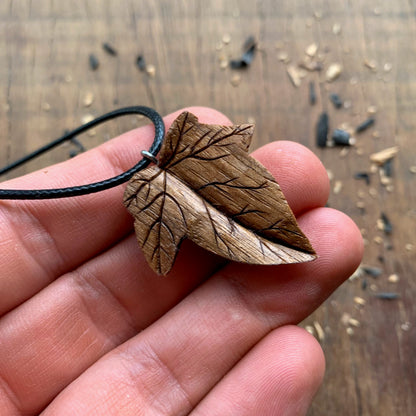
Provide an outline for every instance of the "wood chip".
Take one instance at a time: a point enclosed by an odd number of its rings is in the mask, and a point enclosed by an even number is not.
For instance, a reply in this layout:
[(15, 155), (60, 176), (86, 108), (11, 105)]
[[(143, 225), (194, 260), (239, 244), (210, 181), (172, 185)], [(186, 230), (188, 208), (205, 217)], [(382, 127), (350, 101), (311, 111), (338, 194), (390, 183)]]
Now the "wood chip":
[(306, 325), (305, 328), (306, 331), (312, 335), (314, 335), (315, 331), (313, 326), (309, 325)]
[(332, 63), (328, 68), (326, 72), (326, 80), (327, 82), (331, 82), (338, 78), (341, 74), (343, 69), (342, 65), (339, 63)]
[(375, 115), (373, 114), (377, 113), (377, 107), (374, 105), (370, 105), (367, 109), (367, 113), (370, 115)]
[(231, 42), (231, 35), (229, 34), (224, 34), (222, 38), (222, 40), (223, 44), (227, 45), (228, 44)]
[(346, 326), (349, 324), (349, 320), (351, 319), (351, 315), (348, 313), (344, 312), (341, 317), (341, 323)]
[(290, 61), (288, 54), (286, 51), (280, 51), (277, 56), (278, 60), (282, 62), (287, 63)]
[(224, 59), (225, 60), (220, 60), (220, 65), (219, 63), (220, 69), (224, 69), (223, 70), (227, 68), (228, 66), (228, 60)]
[(319, 71), (322, 70), (322, 66), (323, 67), (321, 63), (315, 60), (313, 60), (308, 56), (306, 56), (298, 65), (299, 67), (311, 72), (315, 71)]
[(407, 243), (405, 246), (405, 250), (409, 252), (414, 251), (415, 247), (412, 243)]
[(332, 31), (334, 35), (339, 35), (341, 32), (342, 28), (340, 24), (341, 23), (334, 23), (333, 28), (332, 26)]
[(343, 185), (342, 181), (338, 180), (336, 180), (333, 189), (333, 193), (335, 194), (339, 194), (341, 191), (343, 187)]
[(154, 65), (150, 64), (149, 64), (147, 65), (146, 66), (146, 72), (150, 77), (154, 77), (156, 73), (156, 69)]
[(412, 174), (416, 174), (416, 165), (411, 165), (413, 166), (410, 166), (409, 170)]
[(366, 304), (366, 300), (360, 297), (356, 296), (355, 298), (354, 296), (354, 302), (359, 305), (362, 306), (364, 306)]
[(356, 319), (354, 318), (350, 318), (348, 322), (349, 324), (350, 325), (355, 327), (359, 327), (361, 326), (360, 322)]
[(373, 240), (376, 244), (380, 245), (383, 244), (384, 241), (382, 237), (378, 236), (377, 236), (376, 237), (375, 236)]
[(390, 72), (392, 70), (393, 66), (391, 62), (386, 62), (383, 66), (384, 73), (385, 72)]
[(314, 320), (313, 324), (316, 331), (317, 335), (319, 341), (322, 342), (325, 340), (325, 334), (323, 329), (319, 322), (315, 321)]
[(346, 329), (347, 334), (350, 336), (351, 336), (355, 333), (354, 332), (353, 328), (349, 327)]
[(396, 274), (391, 274), (388, 278), (388, 282), (393, 283), (397, 283), (399, 280), (399, 276)]
[(47, 102), (43, 102), (41, 106), (42, 110), (46, 112), (49, 112), (51, 108), (51, 105)]
[(411, 329), (411, 324), (410, 322), (406, 322), (402, 324), (401, 324), (400, 328), (404, 331), (409, 331), (410, 327)]
[(94, 100), (94, 94), (91, 92), (87, 92), (84, 97), (83, 101), (83, 105), (86, 107), (87, 107), (91, 106)]
[(387, 148), (381, 151), (374, 153), (370, 155), (370, 161), (378, 165), (382, 165), (388, 160), (392, 158), (397, 154), (399, 150), (398, 146), (394, 146), (394, 147)]
[(84, 114), (86, 115), (82, 116), (81, 121), (82, 125), (83, 125), (93, 120), (94, 120), (94, 116), (91, 114)]
[(231, 85), (235, 87), (236, 87), (240, 84), (241, 80), (241, 76), (239, 74), (235, 74), (231, 77), (230, 81)]
[(317, 43), (313, 43), (309, 45), (305, 50), (306, 55), (308, 55), (310, 57), (314, 57), (316, 54), (318, 49), (318, 45)]
[(371, 70), (374, 71), (378, 70), (377, 69), (377, 62), (373, 59), (367, 59), (367, 57), (364, 61), (364, 66), (365, 66)]
[(289, 65), (287, 68), (287, 72), (290, 79), (292, 83), (295, 87), (299, 87), (301, 84), (302, 76), (298, 69), (295, 65)]

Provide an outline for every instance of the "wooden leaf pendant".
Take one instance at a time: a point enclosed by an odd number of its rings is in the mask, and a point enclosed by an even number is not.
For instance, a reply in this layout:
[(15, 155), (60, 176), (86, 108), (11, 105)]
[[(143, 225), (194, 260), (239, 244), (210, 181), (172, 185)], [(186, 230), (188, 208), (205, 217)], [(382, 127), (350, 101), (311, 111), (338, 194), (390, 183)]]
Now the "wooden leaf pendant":
[(124, 196), (124, 204), (134, 218), (134, 225), (138, 241), (148, 262), (155, 272), (164, 275), (170, 271), (183, 238), (188, 238), (204, 248), (230, 260), (253, 264), (277, 264), (307, 262), (316, 258), (313, 248), (298, 226), (295, 218), (279, 186), (270, 173), (259, 163), (247, 154), (254, 127), (249, 124), (230, 126), (199, 124), (197, 117), (185, 111), (173, 123), (167, 134), (161, 150), (159, 164), (150, 166), (134, 175), (128, 184)]

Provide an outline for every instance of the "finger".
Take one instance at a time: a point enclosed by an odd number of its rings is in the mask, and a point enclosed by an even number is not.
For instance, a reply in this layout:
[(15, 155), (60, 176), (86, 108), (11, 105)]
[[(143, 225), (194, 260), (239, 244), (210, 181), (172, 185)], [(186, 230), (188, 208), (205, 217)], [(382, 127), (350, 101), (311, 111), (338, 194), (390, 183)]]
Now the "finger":
[(252, 349), (209, 393), (191, 414), (193, 416), (211, 415), (244, 416), (272, 416), (277, 415), (298, 416), (305, 415), (318, 388), (322, 381), (325, 364), (322, 350), (316, 340), (305, 331), (295, 326), (285, 326), (271, 332)]
[[(8, 349), (2, 355), (3, 359), (0, 363), (0, 370), (13, 386), (13, 390), (21, 392), (20, 399), (26, 409), (45, 403), (91, 364), (112, 348), (134, 334), (137, 329), (144, 328), (163, 314), (217, 267), (217, 259), (192, 244), (187, 244), (180, 253), (172, 276), (167, 279), (155, 278), (138, 252), (137, 244), (131, 236), (107, 252), (86, 264), (73, 273), (57, 281), (13, 313), (8, 315), (9, 323), (5, 333), (0, 326), (0, 336), (9, 339)], [(39, 378), (39, 371), (33, 371), (33, 364), (25, 358), (36, 347), (36, 361), (49, 369), (43, 373), (43, 382), (37, 385), (39, 389), (34, 388), (35, 379)], [(303, 162), (306, 165), (315, 163), (309, 152), (305, 153), (302, 146), (294, 144), (293, 151), (303, 152), (306, 156)], [(324, 170), (316, 176), (318, 188), (326, 185), (326, 174)], [(56, 340), (45, 344), (42, 339)], [(62, 356), (73, 358), (68, 360), (62, 360)], [(79, 343), (79, 338), (85, 339)]]
[[(117, 187), (100, 193), (74, 198), (58, 200), (26, 201), (0, 201), (0, 259), (3, 269), (0, 279), (0, 315), (36, 293), (60, 275), (74, 268), (89, 258), (101, 252), (123, 236), (131, 227), (131, 217), (122, 204), (122, 195), (124, 187)], [(2, 184), (2, 188), (33, 189), (35, 183), (37, 188), (47, 188), (62, 187), (93, 182), (117, 175), (134, 165), (141, 158), (140, 151), (149, 147), (154, 135), (153, 126), (146, 126), (127, 133), (79, 156), (65, 162)], [(190, 108), (204, 122), (230, 124), (229, 120), (222, 114), (214, 110), (203, 108)], [(179, 112), (167, 116), (164, 120), (168, 128)]]
[(83, 414), (108, 413), (128, 414), (139, 408), (166, 414), (187, 414), (251, 348), (273, 328), (290, 323), (296, 323), (310, 313), (343, 281), (350, 275), (360, 261), (362, 243), (360, 233), (351, 221), (341, 213), (327, 209), (316, 209), (300, 218), (300, 224), (311, 239), (320, 257), (315, 262), (299, 265), (297, 272), (292, 272), (291, 266), (261, 267), (240, 268), (238, 264), (230, 264), (219, 272), (151, 326), (104, 357), (91, 367), (58, 396), (46, 414), (71, 414), (72, 407), (82, 406)]

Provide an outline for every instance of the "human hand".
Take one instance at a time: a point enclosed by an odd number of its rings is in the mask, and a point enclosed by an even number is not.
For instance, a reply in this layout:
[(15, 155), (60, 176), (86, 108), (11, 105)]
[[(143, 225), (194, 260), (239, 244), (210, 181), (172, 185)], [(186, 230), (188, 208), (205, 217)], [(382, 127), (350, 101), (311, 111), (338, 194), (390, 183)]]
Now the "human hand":
[[(305, 414), (323, 377), (324, 360), (321, 348), (313, 337), (295, 325), (315, 310), (358, 266), (362, 253), (362, 237), (352, 221), (340, 212), (324, 207), (329, 193), (327, 173), (313, 153), (294, 142), (274, 142), (252, 153), (277, 179), (300, 225), (319, 255), (314, 262), (292, 265), (262, 266), (228, 263), (188, 241), (184, 242), (172, 271), (168, 277), (155, 276), (145, 261), (132, 230), (132, 220), (122, 204), (124, 186), (85, 196), (60, 200), (30, 201), (0, 201), (0, 360), (0, 415), (19, 415), (99, 415), (299, 415)], [(1, 187), (26, 189), (61, 187), (92, 182), (118, 174), (135, 164), (140, 157), (140, 150), (148, 148), (153, 138), (152, 125), (125, 134), (71, 160), (5, 183)], [(191, 108), (203, 123), (228, 124), (228, 120), (213, 109)], [(165, 117), (168, 126), (180, 112)]]

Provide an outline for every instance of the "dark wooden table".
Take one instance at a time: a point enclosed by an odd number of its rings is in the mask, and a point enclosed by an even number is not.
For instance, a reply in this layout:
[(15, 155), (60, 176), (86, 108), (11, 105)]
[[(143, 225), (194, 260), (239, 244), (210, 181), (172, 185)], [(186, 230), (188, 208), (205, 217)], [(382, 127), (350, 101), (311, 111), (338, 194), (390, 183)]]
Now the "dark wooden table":
[[(149, 105), (164, 114), (188, 105), (212, 106), (224, 112), (235, 122), (256, 121), (254, 148), (280, 138), (298, 141), (315, 151), (333, 176), (330, 205), (347, 213), (359, 224), (366, 241), (365, 264), (382, 268), (380, 277), (361, 276), (344, 284), (317, 312), (303, 323), (319, 337), (327, 358), (327, 369), (325, 381), (310, 411), (310, 415), (414, 415), (416, 410), (416, 286), (415, 282), (416, 256), (416, 113), (416, 4), (415, 0), (323, 1), (200, 1), (68, 0), (64, 2), (7, 0), (0, 3), (0, 166), (10, 162), (76, 126), (88, 115), (96, 116), (115, 108), (135, 104)], [(357, 144), (350, 148), (317, 148), (315, 142), (315, 124), (322, 110), (328, 111), (332, 130), (345, 122), (354, 127), (375, 111), (376, 125), (356, 136)], [(371, 185), (353, 178), (355, 172), (370, 171), (369, 154), (393, 146), (398, 146), (398, 154), (393, 160), (393, 177), (384, 185), (377, 172), (371, 174)], [(323, 72), (304, 72), (299, 88), (291, 84), (286, 67), (304, 60), (305, 48), (314, 43), (319, 46), (315, 58), (323, 62)], [(86, 147), (92, 147), (140, 123), (136, 118), (127, 118), (98, 127), (95, 135), (79, 137)], [(250, 34), (259, 41), (259, 50), (250, 68), (239, 71), (221, 67), (223, 61), (241, 55), (241, 47)], [(7, 175), (4, 179), (68, 158), (70, 146), (63, 146)], [(344, 70), (332, 83), (325, 82), (325, 71), (331, 63), (340, 63)], [(377, 221), (383, 211), (394, 226), (391, 236), (378, 229)], [(327, 97), (337, 92), (344, 101), (343, 108), (336, 110)], [(317, 103), (312, 107), (308, 100), (309, 81), (316, 85)], [(373, 296), (379, 292), (397, 292), (400, 299), (388, 301)], [(89, 70), (88, 55), (94, 53), (101, 64), (96, 71)], [(110, 56), (102, 50), (102, 42), (110, 42), (117, 50), (117, 56)], [(134, 63), (140, 53), (145, 59), (149, 71), (141, 72)], [(92, 93), (93, 101), (89, 107), (85, 101)]]

